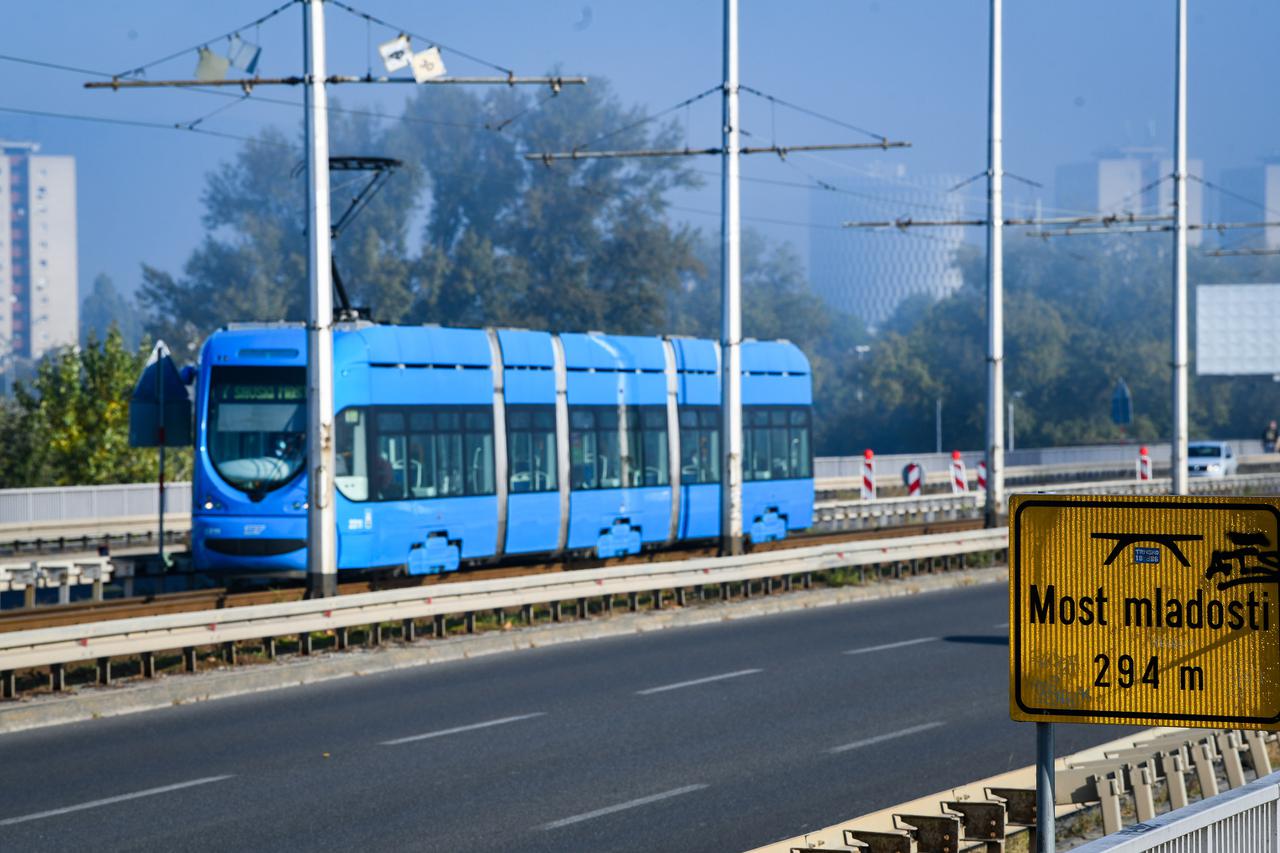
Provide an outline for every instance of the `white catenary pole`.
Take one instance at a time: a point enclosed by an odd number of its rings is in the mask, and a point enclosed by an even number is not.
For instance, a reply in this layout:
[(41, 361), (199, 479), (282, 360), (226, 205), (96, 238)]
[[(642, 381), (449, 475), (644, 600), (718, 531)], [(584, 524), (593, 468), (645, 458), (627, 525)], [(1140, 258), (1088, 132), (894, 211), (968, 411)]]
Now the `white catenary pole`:
[(1186, 494), (1188, 489), (1187, 454), (1188, 450), (1188, 369), (1187, 240), (1186, 156), (1187, 128), (1186, 0), (1177, 0), (1174, 171), (1174, 266), (1172, 375), (1173, 429), (1171, 448), (1171, 493)]
[(309, 489), (307, 517), (308, 538), (308, 593), (311, 597), (336, 595), (336, 525), (333, 494), (334, 449), (333, 444), (333, 376), (331, 242), (327, 105), (325, 89), (325, 32), (322, 0), (306, 0), (304, 11), (304, 49), (306, 57), (305, 115), (308, 192), (308, 277), (310, 297), (307, 330), (307, 391), (308, 411), (306, 440)]
[(740, 554), (742, 546), (742, 466), (741, 307), (739, 149), (738, 0), (724, 0), (724, 50), (722, 188), (722, 325), (721, 346), (723, 466), (721, 527), (722, 549), (729, 554)]
[(1002, 191), (1003, 175), (1002, 152), (1002, 0), (991, 0), (990, 21), (988, 209), (987, 216), (988, 313), (988, 396), (986, 412), (987, 501), (985, 514), (987, 526), (996, 526), (1004, 502), (1004, 444), (1002, 415), (1004, 404), (1003, 371), (1003, 244), (1002, 237), (1003, 215)]

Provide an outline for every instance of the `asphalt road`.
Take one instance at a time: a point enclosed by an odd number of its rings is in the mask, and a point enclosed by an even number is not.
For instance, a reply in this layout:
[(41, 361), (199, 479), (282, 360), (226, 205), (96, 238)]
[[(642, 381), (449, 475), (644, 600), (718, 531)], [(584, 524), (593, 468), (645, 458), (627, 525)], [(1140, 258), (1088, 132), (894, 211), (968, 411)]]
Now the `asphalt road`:
[[(740, 850), (1034, 762), (1034, 729), (1007, 719), (1007, 589), (999, 584), (511, 653), (53, 728), (0, 735), (0, 847), (11, 850), (349, 850), (358, 849), (501, 850)], [(1061, 726), (1058, 749), (1068, 753), (1122, 735), (1115, 727)]]

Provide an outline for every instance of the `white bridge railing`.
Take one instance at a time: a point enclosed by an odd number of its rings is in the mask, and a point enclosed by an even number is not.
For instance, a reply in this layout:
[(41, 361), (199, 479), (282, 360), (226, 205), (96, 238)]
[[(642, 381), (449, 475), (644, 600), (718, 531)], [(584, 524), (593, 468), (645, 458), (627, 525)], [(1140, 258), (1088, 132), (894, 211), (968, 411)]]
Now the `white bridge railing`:
[(1237, 853), (1280, 853), (1280, 773), (1273, 773), (1241, 787), (1167, 813), (1076, 848), (1074, 853)]
[[(0, 490), (0, 526), (54, 524), (139, 516), (155, 518), (159, 505), (157, 483), (136, 483), (89, 486), (75, 486)], [(166, 483), (166, 513), (189, 512), (192, 496), (190, 482)]]
[(783, 577), (840, 568), (878, 564), (897, 564), (1007, 549), (1007, 527), (881, 540), (862, 540), (730, 557), (706, 558), (488, 580), (468, 581), (282, 603), (123, 619), (0, 634), (0, 671), (60, 664), (383, 623), (538, 604)]

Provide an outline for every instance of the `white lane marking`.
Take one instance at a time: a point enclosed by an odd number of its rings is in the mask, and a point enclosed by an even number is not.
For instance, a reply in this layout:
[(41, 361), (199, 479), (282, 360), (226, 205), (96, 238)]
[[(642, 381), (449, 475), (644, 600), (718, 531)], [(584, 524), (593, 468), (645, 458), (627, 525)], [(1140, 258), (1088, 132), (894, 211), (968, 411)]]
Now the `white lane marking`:
[(997, 629), (1006, 629), (1010, 626), (1008, 622), (1003, 622), (1001, 623), (996, 623), (993, 627)]
[(429, 739), (491, 727), (525, 720), (543, 716), (546, 712), (533, 713), (503, 718), (465, 725), (442, 730), (380, 742), (381, 745), (396, 745)]
[(924, 637), (914, 639), (879, 645), (848, 650), (842, 653), (848, 655), (855, 655), (875, 652), (893, 649), (937, 641), (939, 637)]
[(31, 814), (0, 820), (0, 826), (7, 826), (42, 819), (146, 797), (153, 796), (230, 779), (234, 775), (222, 775), (193, 780), (116, 796)]
[(541, 829), (552, 830), (610, 814), (634, 808), (707, 788), (706, 784), (694, 784), (622, 803), (554, 821), (544, 825)]
[(840, 753), (919, 733), (945, 725), (944, 721), (936, 721), (907, 728), (897, 731), (860, 740), (832, 748), (828, 752), (833, 753)]
[(758, 669), (748, 669), (686, 681), (636, 691), (636, 695), (646, 695), (719, 681), (759, 673), (764, 670)]

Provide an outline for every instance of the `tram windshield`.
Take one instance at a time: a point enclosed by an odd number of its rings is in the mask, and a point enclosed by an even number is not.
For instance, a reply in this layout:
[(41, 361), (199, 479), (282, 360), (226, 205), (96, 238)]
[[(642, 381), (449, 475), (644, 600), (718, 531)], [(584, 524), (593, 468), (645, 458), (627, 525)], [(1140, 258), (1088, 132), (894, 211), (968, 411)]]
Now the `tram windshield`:
[(213, 368), (209, 399), (208, 440), (209, 456), (216, 471), (231, 484), (255, 498), (286, 483), (303, 467), (306, 452), (305, 439), (306, 412), (305, 367), (222, 366)]

